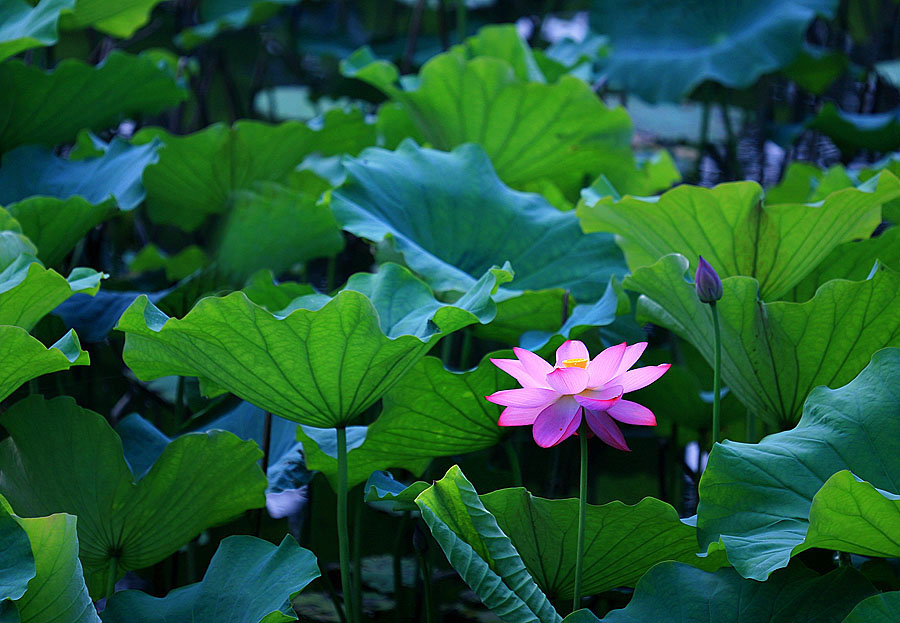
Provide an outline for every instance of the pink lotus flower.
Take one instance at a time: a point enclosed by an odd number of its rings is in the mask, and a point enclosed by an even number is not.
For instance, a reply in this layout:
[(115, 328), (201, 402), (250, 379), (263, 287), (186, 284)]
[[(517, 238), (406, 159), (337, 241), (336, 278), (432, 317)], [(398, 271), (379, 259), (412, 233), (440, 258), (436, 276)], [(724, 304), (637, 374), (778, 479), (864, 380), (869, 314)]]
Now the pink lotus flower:
[(485, 397), (489, 401), (506, 407), (497, 422), (501, 426), (533, 425), (533, 438), (540, 447), (552, 447), (576, 433), (582, 421), (582, 411), (591, 431), (607, 444), (621, 450), (630, 451), (616, 421), (636, 425), (655, 426), (657, 421), (652, 411), (637, 403), (622, 399), (623, 394), (643, 388), (661, 377), (669, 369), (670, 364), (630, 369), (640, 357), (648, 343), (643, 342), (628, 346), (624, 343), (606, 349), (591, 360), (585, 344), (576, 340), (567, 340), (557, 350), (555, 368), (535, 353), (519, 348), (513, 349), (517, 359), (491, 359), (492, 363), (516, 379), (523, 388), (499, 391)]

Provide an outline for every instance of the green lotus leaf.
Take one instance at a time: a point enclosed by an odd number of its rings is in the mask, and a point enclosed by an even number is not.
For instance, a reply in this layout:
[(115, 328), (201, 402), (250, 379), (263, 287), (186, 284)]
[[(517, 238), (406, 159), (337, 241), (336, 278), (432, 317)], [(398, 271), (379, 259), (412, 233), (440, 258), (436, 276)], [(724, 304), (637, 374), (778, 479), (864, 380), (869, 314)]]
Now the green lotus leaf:
[(534, 80), (537, 67), (513, 26), (493, 26), (482, 29), (477, 41), (436, 56), (427, 62), (414, 80), (398, 80), (399, 72), (392, 64), (375, 59), (370, 50), (361, 49), (341, 63), (344, 75), (365, 81), (381, 90), (400, 106), (388, 110), (393, 125), (413, 126), (430, 146), (447, 151), (470, 141), (481, 145), (504, 182), (517, 189), (542, 178), (552, 181), (565, 195), (574, 196), (587, 179), (603, 173), (618, 187), (625, 189), (637, 170), (630, 146), (632, 128), (626, 112), (620, 108), (610, 109), (597, 97), (586, 83), (572, 76), (563, 76), (553, 85)]
[(423, 491), (431, 486), (427, 482), (418, 481), (410, 485), (406, 485), (395, 480), (390, 472), (382, 471), (374, 471), (367, 480), (364, 487), (364, 499), (371, 506), (380, 510), (397, 513), (409, 511), (418, 513), (418, 508), (415, 503), (415, 498)]
[[(530, 330), (522, 334), (520, 345), (527, 350), (538, 351), (544, 348), (549, 344), (557, 348), (564, 340), (575, 339), (591, 328), (609, 325), (613, 322), (619, 312), (626, 313), (621, 307), (630, 307), (629, 301), (618, 283), (615, 286), (611, 283), (602, 297), (592, 304), (584, 304), (575, 306), (566, 320), (559, 329), (553, 332)], [(614, 276), (611, 281), (617, 281)]]
[(766, 191), (766, 201), (771, 204), (819, 202), (832, 192), (854, 186), (854, 180), (843, 166), (838, 165), (825, 169), (803, 162), (792, 162), (787, 168), (780, 182)]
[[(803, 402), (811, 390), (818, 385), (839, 386), (848, 382), (865, 367), (874, 352), (888, 346), (900, 346), (900, 274), (880, 264), (869, 279), (857, 282), (833, 280), (820, 287), (812, 299), (804, 303), (759, 301), (757, 280), (747, 277), (730, 277), (723, 280), (724, 296), (717, 304), (722, 334), (722, 379), (739, 400), (760, 418), (780, 426), (790, 425), (799, 418)], [(652, 266), (641, 268), (625, 280), (624, 286), (642, 294), (638, 301), (637, 317), (641, 321), (649, 321), (672, 330), (695, 346), (712, 366), (714, 341), (710, 308), (697, 298), (694, 285), (684, 279), (689, 262), (682, 256), (674, 254), (664, 257)]]
[(427, 285), (398, 264), (385, 264), (377, 274), (356, 273), (333, 299), (320, 294), (301, 297), (276, 315), (254, 303), (242, 292), (202, 299), (183, 319), (170, 319), (142, 296), (123, 313), (117, 328), (127, 334), (123, 359), (142, 381), (169, 375), (198, 376), (207, 394), (228, 391), (265, 410), (300, 423), (325, 428), (345, 425), (376, 401), (444, 335), (473, 323), (491, 321), (497, 309), (490, 297), (499, 284), (512, 277), (508, 271), (491, 269), (453, 304), (437, 302)]
[(23, 518), (13, 517), (28, 536), (34, 559), (35, 576), (29, 581), (27, 592), (16, 602), (19, 617), (11, 620), (23, 623), (101, 623), (89, 595), (79, 557), (79, 540), (76, 528), (76, 517), (65, 512), (43, 517)]
[(783, 73), (805, 90), (818, 95), (823, 94), (847, 69), (850, 63), (849, 58), (844, 53), (823, 48), (805, 45), (801, 51), (791, 64), (784, 68)]
[[(486, 356), (475, 369), (460, 373), (448, 371), (438, 358), (425, 357), (409, 370), (383, 397), (382, 413), (367, 429), (364, 441), (356, 448), (348, 451), (348, 485), (352, 486), (365, 481), (375, 471), (393, 467), (406, 469), (419, 476), (434, 458), (472, 452), (493, 446), (504, 437), (504, 429), (497, 426), (501, 409), (483, 398), (498, 389), (509, 389), (517, 386), (513, 379), (493, 365)], [(326, 454), (302, 427), (297, 434), (303, 445), (308, 468), (323, 472), (332, 483), (336, 483), (337, 471), (336, 453)]]
[(0, 496), (0, 552), (4, 553), (0, 561), (0, 620), (4, 620), (3, 615), (11, 606), (8, 600), (17, 600), (23, 596), (30, 580), (36, 576), (35, 560), (28, 535), (14, 518), (5, 500)]
[(318, 197), (273, 183), (258, 184), (254, 190), (237, 191), (232, 196), (231, 207), (221, 226), (218, 245), (215, 253), (219, 270), (244, 280), (261, 269), (270, 269), (276, 274), (283, 273), (297, 263), (304, 263), (312, 259), (334, 255), (343, 249), (344, 241), (340, 229), (327, 205), (319, 204)]
[(763, 301), (777, 300), (813, 270), (839, 244), (870, 236), (881, 221), (881, 205), (900, 196), (900, 181), (888, 171), (862, 188), (846, 188), (830, 194), (819, 204), (796, 203), (773, 205), (764, 204), (762, 188), (754, 182), (738, 182), (719, 185), (711, 189), (682, 185), (656, 198), (626, 197), (616, 202), (611, 196), (591, 205), (584, 203), (577, 210), (585, 232), (615, 232), (632, 272), (670, 253), (681, 253), (696, 267), (698, 254), (711, 263), (722, 278), (739, 275), (756, 277)]
[(185, 49), (190, 50), (205, 42), (214, 38), (222, 32), (229, 30), (239, 30), (246, 27), (269, 19), (286, 6), (297, 4), (300, 0), (240, 0), (236, 2), (232, 0), (202, 0), (198, 4), (199, 19), (203, 21), (198, 25), (181, 31), (176, 38), (177, 45)]
[(589, 610), (584, 608), (570, 614), (563, 619), (563, 623), (599, 623), (601, 620)]
[(273, 312), (277, 312), (285, 308), (294, 300), (300, 297), (315, 294), (314, 288), (308, 284), (290, 281), (280, 282), (275, 281), (272, 271), (262, 270), (250, 276), (242, 290), (251, 301)]
[[(900, 475), (894, 458), (900, 447), (900, 424), (895, 415), (900, 392), (900, 349), (886, 349), (876, 353), (869, 365), (852, 381), (839, 389), (816, 388), (807, 399), (802, 419), (794, 429), (767, 437), (758, 444), (744, 444), (727, 441), (714, 447), (699, 486), (698, 527), (704, 544), (722, 540), (731, 563), (743, 576), (763, 581), (772, 571), (788, 564), (791, 555), (812, 547), (835, 547), (869, 555), (900, 556), (900, 544), (882, 529), (896, 530), (898, 525), (899, 496), (875, 490), (874, 486), (896, 492)], [(844, 470), (850, 470), (865, 483)]]
[(535, 582), (509, 538), (500, 528), (496, 519), (484, 506), (477, 493), (458, 467), (454, 465), (443, 478), (418, 495), (416, 502), (428, 527), (450, 562), (462, 578), (496, 616), (507, 623), (559, 623), (561, 619), (547, 598)]
[(89, 354), (82, 350), (75, 331), (70, 331), (48, 349), (24, 329), (14, 326), (0, 326), (0, 362), (0, 400), (4, 399), (23, 384), (42, 375), (64, 370), (76, 365), (88, 365), (90, 361)]
[(35, 517), (63, 511), (77, 515), (80, 553), (91, 594), (97, 599), (105, 589), (112, 558), (116, 556), (118, 577), (129, 570), (147, 567), (169, 556), (204, 529), (227, 521), (249, 509), (263, 506), (266, 480), (257, 463), (261, 453), (254, 442), (246, 442), (224, 431), (183, 435), (168, 445), (149, 471), (137, 481), (124, 459), (121, 440), (101, 415), (79, 407), (69, 396), (49, 400), (33, 395), (16, 404), (0, 416), (0, 423), (11, 435), (0, 444), (0, 490), (20, 516)]
[[(617, 501), (599, 506), (589, 505), (587, 509), (582, 594), (591, 595), (624, 586), (633, 586), (646, 571), (661, 561), (676, 560), (707, 570), (713, 570), (728, 564), (721, 550), (707, 557), (700, 557), (696, 528), (682, 521), (673, 507), (657, 499), (649, 497), (632, 506)], [(577, 543), (578, 499), (546, 499), (532, 496), (524, 487), (500, 490), (480, 496), (485, 509), (494, 516), (501, 530), (507, 535), (541, 590), (552, 599), (571, 599), (574, 592), (574, 574)]]
[(595, 301), (602, 295), (610, 276), (624, 274), (621, 258), (609, 234), (582, 235), (575, 214), (560, 212), (539, 195), (524, 194), (507, 188), (494, 172), (486, 153), (477, 145), (464, 145), (449, 153), (419, 147), (413, 141), (406, 141), (394, 152), (376, 148), (365, 150), (358, 159), (346, 159), (347, 181), (332, 193), (331, 206), (337, 220), (352, 234), (377, 242), (388, 237), (407, 264), (438, 291), (465, 291), (489, 266), (509, 260), (516, 269), (516, 277), (500, 300), (522, 290), (569, 289), (576, 300)]
[(129, 270), (135, 273), (140, 273), (150, 271), (164, 271), (167, 281), (177, 281), (183, 279), (198, 270), (208, 265), (210, 260), (206, 252), (200, 247), (196, 245), (191, 245), (174, 254), (170, 255), (151, 242), (140, 249), (128, 264)]
[(18, 326), (30, 331), (39, 320), (61, 303), (76, 293), (94, 294), (98, 291), (100, 282), (105, 275), (86, 268), (74, 268), (67, 279), (52, 269), (46, 269), (32, 257), (27, 255), (21, 255), (0, 273), (0, 325), (11, 325)]
[(603, 623), (646, 623), (652, 621), (665, 621), (671, 623), (718, 623), (726, 621), (745, 623), (795, 623), (799, 621), (815, 621), (819, 623), (840, 623), (859, 601), (876, 593), (875, 589), (861, 573), (850, 567), (833, 570), (822, 577), (800, 564), (776, 573), (765, 583), (743, 579), (731, 569), (722, 569), (712, 574), (678, 562), (665, 562), (651, 569), (638, 583), (631, 601), (624, 609), (612, 611), (603, 619)]
[(894, 591), (868, 597), (855, 606), (842, 623), (892, 623), (900, 618), (900, 591)]
[(133, 141), (140, 145), (158, 138), (163, 143), (158, 162), (144, 170), (143, 182), (147, 190), (147, 206), (150, 218), (156, 223), (175, 225), (188, 231), (196, 229), (210, 214), (223, 212), (233, 191), (251, 189), (256, 181), (284, 181), (306, 157), (315, 154), (329, 156), (347, 153), (356, 154), (365, 146), (374, 144), (374, 127), (366, 122), (361, 112), (334, 110), (326, 114), (321, 129), (314, 129), (308, 124), (293, 122), (273, 125), (252, 121), (239, 121), (231, 127), (215, 124), (193, 134), (185, 136), (174, 136), (158, 128), (146, 128), (137, 133)]
[[(36, 196), (64, 199), (78, 196), (95, 205), (97, 210), (105, 210), (101, 205), (112, 197), (122, 210), (132, 210), (144, 200), (145, 193), (141, 183), (141, 173), (146, 166), (156, 162), (158, 145), (154, 142), (140, 146), (134, 146), (115, 138), (102, 156), (78, 161), (66, 160), (55, 156), (51, 150), (32, 146), (21, 147), (4, 155), (0, 175), (0, 203), (11, 204)], [(84, 227), (71, 214), (59, 213), (58, 218), (75, 226)], [(25, 213), (26, 207), (9, 205), (8, 210), (13, 213)], [(50, 206), (60, 212), (64, 204), (57, 203)], [(41, 231), (35, 230), (37, 237), (48, 236)]]
[(239, 535), (225, 538), (220, 544), (201, 582), (174, 590), (161, 599), (136, 590), (118, 592), (110, 601), (102, 616), (104, 623), (174, 623), (190, 621), (194, 623), (257, 623), (273, 621), (297, 621), (292, 609), (284, 605), (320, 574), (315, 556), (310, 551), (300, 547), (290, 535), (286, 535), (279, 546), (251, 536)]
[(850, 157), (862, 149), (885, 153), (897, 150), (900, 146), (900, 109), (895, 109), (884, 113), (866, 114), (851, 113), (840, 110), (831, 102), (826, 102), (816, 117), (807, 124), (809, 128), (821, 131), (830, 138), (846, 157)]
[[(568, 308), (568, 313), (572, 314), (576, 305), (574, 297), (569, 296), (567, 301), (566, 290), (555, 288), (539, 290), (526, 290), (514, 297), (505, 299), (498, 304), (497, 317), (488, 325), (480, 325), (472, 328), (473, 335), (479, 338), (499, 342), (510, 345), (521, 344), (522, 336), (529, 332), (540, 332), (545, 335), (552, 335), (562, 330), (564, 305)], [(594, 305), (587, 303), (583, 305), (590, 307)]]
[(713, 8), (703, 0), (695, 0), (674, 4), (661, 0), (637, 2), (596, 1), (591, 16), (592, 29), (610, 38), (610, 48), (605, 67), (613, 84), (652, 103), (662, 100), (678, 102), (702, 82), (710, 80), (731, 88), (749, 87), (763, 74), (775, 71), (790, 64), (802, 49), (808, 24), (818, 15), (831, 16), (837, 8), (837, 0), (764, 0), (760, 2), (732, 3), (725, 7)]
[(77, 0), (74, 13), (63, 17), (62, 24), (65, 29), (81, 29), (90, 27), (112, 36), (123, 39), (130, 38), (138, 29), (146, 24), (149, 20), (151, 9), (163, 0)]
[[(48, 147), (73, 140), (81, 129), (106, 130), (125, 118), (145, 114), (154, 114), (176, 105), (187, 97), (186, 91), (177, 85), (173, 77), (147, 56), (136, 56), (113, 50), (101, 64), (95, 66), (73, 59), (62, 60), (50, 73), (15, 60), (0, 64), (0, 85), (4, 85), (9, 94), (0, 103), (0, 153), (25, 144), (40, 144)], [(112, 92), (118, 93), (116, 97), (109, 97)]]
[(23, 0), (9, 0), (0, 7), (0, 61), (32, 48), (54, 45), (58, 38), (57, 24), (62, 11), (71, 10), (75, 4), (75, 0), (43, 0), (35, 6)]

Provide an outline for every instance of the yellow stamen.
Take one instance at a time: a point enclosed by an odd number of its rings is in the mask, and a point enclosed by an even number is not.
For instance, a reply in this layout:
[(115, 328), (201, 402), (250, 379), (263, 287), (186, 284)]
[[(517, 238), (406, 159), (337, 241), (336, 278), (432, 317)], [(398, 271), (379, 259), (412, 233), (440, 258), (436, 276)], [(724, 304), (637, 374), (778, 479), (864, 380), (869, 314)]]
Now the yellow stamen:
[(571, 359), (567, 359), (562, 362), (563, 367), (569, 368), (573, 367), (582, 368), (586, 368), (588, 363), (588, 359), (582, 358), (573, 358)]

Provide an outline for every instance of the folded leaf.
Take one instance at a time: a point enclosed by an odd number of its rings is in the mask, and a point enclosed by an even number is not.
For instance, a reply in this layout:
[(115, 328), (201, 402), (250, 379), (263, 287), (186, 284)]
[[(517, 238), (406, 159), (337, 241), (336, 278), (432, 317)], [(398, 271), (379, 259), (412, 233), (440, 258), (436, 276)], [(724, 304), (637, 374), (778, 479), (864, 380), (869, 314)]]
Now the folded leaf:
[(0, 326), (0, 382), (0, 400), (4, 399), (19, 387), (29, 381), (42, 375), (67, 369), (75, 365), (88, 365), (90, 361), (89, 353), (82, 350), (77, 336), (74, 331), (70, 331), (48, 349), (39, 341), (22, 328), (13, 326)]
[(900, 544), (893, 535), (900, 529), (898, 487), (900, 472), (895, 458), (900, 448), (900, 421), (896, 416), (896, 406), (900, 400), (900, 350), (891, 348), (876, 353), (871, 362), (852, 382), (838, 389), (817, 388), (808, 396), (801, 421), (795, 429), (766, 437), (758, 444), (744, 444), (727, 441), (714, 447), (699, 486), (698, 526), (703, 544), (721, 540), (734, 567), (742, 576), (763, 581), (772, 571), (787, 565), (791, 555), (812, 547), (837, 548), (866, 555), (900, 557)]

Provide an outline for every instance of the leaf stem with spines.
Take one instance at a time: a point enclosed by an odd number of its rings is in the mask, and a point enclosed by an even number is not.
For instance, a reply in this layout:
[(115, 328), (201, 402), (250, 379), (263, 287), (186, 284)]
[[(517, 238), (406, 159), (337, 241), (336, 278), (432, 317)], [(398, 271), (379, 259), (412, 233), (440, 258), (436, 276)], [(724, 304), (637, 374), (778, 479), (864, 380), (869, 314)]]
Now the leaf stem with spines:
[(583, 420), (579, 427), (578, 433), (580, 444), (580, 453), (581, 457), (580, 466), (579, 501), (579, 511), (574, 593), (572, 612), (576, 611), (580, 608), (585, 534), (587, 494), (588, 449), (587, 444), (588, 430), (587, 423)]
[(337, 512), (339, 552), (341, 579), (341, 588), (343, 596), (344, 608), (349, 623), (357, 623), (353, 606), (354, 600), (350, 570), (349, 539), (347, 503), (348, 493), (348, 469), (346, 431), (345, 426), (341, 426), (337, 429)]

